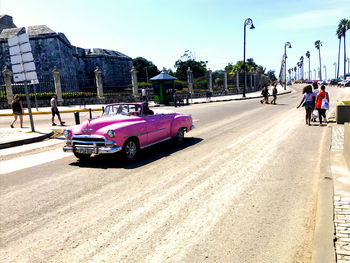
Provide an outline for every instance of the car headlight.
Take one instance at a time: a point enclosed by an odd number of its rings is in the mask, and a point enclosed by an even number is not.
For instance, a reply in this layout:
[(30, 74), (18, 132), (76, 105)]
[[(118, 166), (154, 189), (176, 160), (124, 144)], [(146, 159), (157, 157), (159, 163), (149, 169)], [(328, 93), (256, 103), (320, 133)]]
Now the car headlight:
[(114, 130), (108, 130), (107, 134), (110, 138), (114, 138), (116, 133), (115, 132)]
[(63, 133), (64, 137), (67, 138), (71, 135), (71, 132), (69, 130), (65, 129)]

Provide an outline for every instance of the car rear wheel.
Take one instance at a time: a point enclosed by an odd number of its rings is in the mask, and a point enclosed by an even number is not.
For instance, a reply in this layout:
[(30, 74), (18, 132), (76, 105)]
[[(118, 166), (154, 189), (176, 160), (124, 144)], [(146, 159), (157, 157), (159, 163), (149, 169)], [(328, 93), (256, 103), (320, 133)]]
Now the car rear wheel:
[(175, 138), (176, 142), (179, 143), (183, 142), (185, 135), (185, 128), (180, 128), (177, 133), (176, 137)]
[(133, 138), (128, 140), (124, 143), (123, 149), (123, 153), (124, 157), (128, 160), (132, 160), (136, 158), (139, 152), (139, 147), (138, 143), (136, 139)]

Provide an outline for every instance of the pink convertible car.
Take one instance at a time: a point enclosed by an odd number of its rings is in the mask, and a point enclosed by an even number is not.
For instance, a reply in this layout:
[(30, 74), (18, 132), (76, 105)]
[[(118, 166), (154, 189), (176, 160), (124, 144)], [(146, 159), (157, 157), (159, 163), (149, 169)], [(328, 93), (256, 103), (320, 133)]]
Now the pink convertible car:
[(106, 106), (103, 116), (96, 118), (90, 119), (82, 124), (70, 127), (63, 132), (66, 139), (66, 144), (62, 150), (66, 152), (72, 151), (76, 157), (82, 160), (89, 158), (92, 154), (113, 153), (121, 151), (126, 158), (130, 160), (134, 159), (141, 149), (172, 138), (180, 142), (184, 139), (184, 133), (189, 131), (194, 128), (191, 116), (173, 112), (160, 112), (154, 112), (148, 108), (148, 104), (136, 103), (117, 103)]

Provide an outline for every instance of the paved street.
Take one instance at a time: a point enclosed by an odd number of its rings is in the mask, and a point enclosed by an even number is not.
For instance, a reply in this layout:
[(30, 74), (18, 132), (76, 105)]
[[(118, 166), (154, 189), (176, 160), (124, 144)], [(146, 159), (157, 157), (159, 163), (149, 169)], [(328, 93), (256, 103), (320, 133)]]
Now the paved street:
[[(143, 150), (139, 159), (132, 163), (124, 163), (119, 155), (94, 157), (86, 164), (79, 163), (72, 154), (62, 152), (63, 141), (57, 139), (38, 143), (39, 147), (24, 147), (21, 153), (9, 151), (1, 155), (0, 214), (0, 257), (3, 262), (235, 262), (309, 262), (311, 258), (315, 220), (316, 200), (320, 175), (330, 171), (320, 171), (321, 164), (330, 166), (331, 126), (305, 126), (305, 112), (303, 108), (295, 109), (302, 97), (300, 88), (292, 88), (296, 92), (278, 97), (277, 105), (261, 105), (258, 99), (193, 105), (175, 109), (182, 112), (192, 114), (196, 128), (188, 134), (184, 144), (180, 146), (167, 142)], [(346, 95), (343, 89), (330, 88), (331, 114), (334, 109), (334, 102)], [(36, 115), (35, 121), (39, 127), (49, 127), (50, 115)], [(61, 115), (69, 126), (74, 123), (73, 113)], [(7, 127), (10, 117), (0, 117), (0, 128)]]

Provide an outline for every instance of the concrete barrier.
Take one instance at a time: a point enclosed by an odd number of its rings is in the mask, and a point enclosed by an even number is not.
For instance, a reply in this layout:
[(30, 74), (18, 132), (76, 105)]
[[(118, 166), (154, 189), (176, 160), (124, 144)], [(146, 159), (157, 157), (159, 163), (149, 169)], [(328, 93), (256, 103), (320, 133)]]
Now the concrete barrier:
[(346, 122), (350, 122), (350, 105), (343, 104), (339, 104), (338, 106), (337, 104), (336, 115), (336, 120), (337, 124), (344, 124)]
[(346, 161), (349, 171), (350, 169), (350, 122), (348, 122), (344, 124), (344, 157)]

